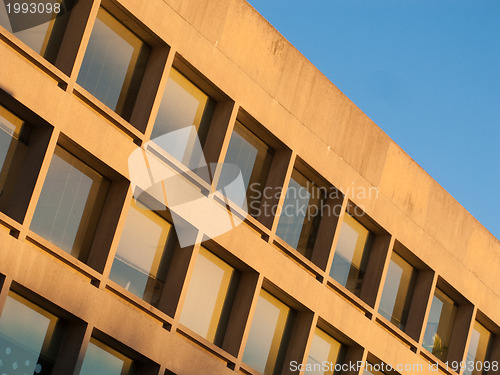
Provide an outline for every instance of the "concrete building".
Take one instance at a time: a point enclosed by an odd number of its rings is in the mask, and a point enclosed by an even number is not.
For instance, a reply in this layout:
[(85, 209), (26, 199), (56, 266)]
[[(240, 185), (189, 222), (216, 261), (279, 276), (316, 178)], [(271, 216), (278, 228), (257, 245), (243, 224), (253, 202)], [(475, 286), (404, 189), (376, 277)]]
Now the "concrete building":
[[(31, 10), (11, 3), (0, 11), (0, 374), (152, 374), (330, 374), (339, 369), (344, 374), (500, 374), (500, 243), (244, 0), (66, 0), (36, 8), (36, 12), (61, 11), (48, 22), (30, 28), (12, 27), (6, 12), (28, 14)], [(241, 224), (216, 236), (197, 230), (168, 203), (165, 210), (154, 186), (166, 189), (159, 180), (149, 191), (132, 181), (128, 158), (137, 150), (147, 156), (146, 177), (151, 170), (151, 155), (178, 173), (184, 186), (212, 199), (233, 224), (244, 219)], [(197, 137), (185, 136), (182, 152), (176, 155), (175, 142), (162, 144), (158, 139), (188, 125), (195, 125)], [(208, 176), (193, 167), (203, 166), (195, 152), (198, 138), (207, 163), (217, 163)], [(235, 178), (225, 166), (238, 165), (244, 190), (224, 190)], [(199, 205), (183, 212), (212, 225)], [(241, 207), (246, 194), (249, 216)]]

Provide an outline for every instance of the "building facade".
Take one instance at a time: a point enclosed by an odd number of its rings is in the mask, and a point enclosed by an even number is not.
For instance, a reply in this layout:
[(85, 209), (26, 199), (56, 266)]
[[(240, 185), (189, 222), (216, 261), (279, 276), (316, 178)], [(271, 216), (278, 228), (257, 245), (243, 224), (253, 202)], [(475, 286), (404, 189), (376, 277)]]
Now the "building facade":
[[(64, 0), (35, 7), (5, 1), (0, 16), (0, 374), (168, 375), (213, 374), (500, 374), (500, 243), (244, 0)], [(16, 16), (47, 13), (51, 19), (29, 25), (13, 21)], [(155, 166), (167, 167), (170, 180), (157, 178)], [(137, 154), (142, 170), (130, 161)]]

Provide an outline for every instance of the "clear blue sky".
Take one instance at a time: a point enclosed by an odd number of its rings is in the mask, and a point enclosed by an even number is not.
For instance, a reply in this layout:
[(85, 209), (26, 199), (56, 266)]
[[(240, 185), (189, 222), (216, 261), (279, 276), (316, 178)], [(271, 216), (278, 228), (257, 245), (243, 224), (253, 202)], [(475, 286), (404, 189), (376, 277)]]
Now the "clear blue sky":
[(323, 73), (492, 233), (500, 240), (500, 0), (248, 0), (266, 19)]

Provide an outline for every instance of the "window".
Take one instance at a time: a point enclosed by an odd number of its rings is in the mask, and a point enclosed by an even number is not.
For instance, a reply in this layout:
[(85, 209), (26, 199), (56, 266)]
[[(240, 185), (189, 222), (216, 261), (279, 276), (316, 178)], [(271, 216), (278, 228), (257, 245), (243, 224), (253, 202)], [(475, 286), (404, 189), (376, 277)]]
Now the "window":
[(380, 371), (381, 368), (384, 367), (382, 364), (373, 364), (369, 362), (366, 362), (366, 366), (363, 371), (363, 375), (385, 375), (384, 372)]
[(335, 250), (333, 262), (330, 272), (330, 276), (357, 296), (359, 296), (367, 266), (371, 243), (371, 235), (370, 231), (355, 219), (350, 214), (346, 212), (341, 227), (338, 242)]
[(27, 153), (27, 145), (31, 129), (29, 125), (6, 109), (0, 105), (0, 210), (5, 211), (7, 207), (14, 189), (17, 178), (21, 169), (21, 165)]
[(34, 232), (45, 238), (63, 250), (84, 261), (90, 248), (109, 183), (105, 178), (69, 153), (58, 145), (52, 158), (47, 174), (36, 208), (30, 228)]
[(479, 322), (475, 321), (470, 337), (469, 348), (467, 354), (466, 363), (467, 365), (464, 371), (464, 375), (479, 375), (483, 374), (483, 370), (486, 370), (485, 365), (489, 357), (489, 353), (491, 346), (493, 336), (492, 333), (481, 324)]
[(343, 355), (343, 345), (332, 337), (319, 328), (316, 328), (311, 345), (308, 359), (305, 374), (310, 375), (334, 375), (335, 364), (341, 363)]
[(250, 330), (243, 357), (243, 362), (249, 365), (256, 370), (265, 375), (273, 374), (275, 370), (280, 367), (282, 358), (286, 345), (288, 329), (291, 319), (291, 309), (286, 305), (271, 295), (267, 291), (262, 290), (259, 297)]
[(298, 171), (294, 169), (287, 190), (279, 221), (277, 229), (277, 235), (291, 246), (296, 249), (303, 255), (310, 258), (315, 243), (321, 217), (321, 210), (323, 206), (325, 197), (325, 191), (317, 186)]
[(95, 339), (91, 338), (87, 348), (81, 370), (80, 371), (80, 375), (93, 375), (97, 374), (102, 375), (132, 375), (137, 373), (134, 368), (134, 361), (110, 347)]
[(55, 316), (13, 292), (9, 292), (0, 319), (0, 361), (2, 368), (16, 370), (20, 373), (49, 375), (57, 357), (62, 332), (59, 318)]
[(405, 328), (410, 306), (417, 273), (413, 267), (401, 257), (397, 253), (393, 252), (391, 257), (382, 295), (379, 308), (379, 313), (401, 329), (404, 330)]
[(227, 323), (234, 292), (234, 283), (235, 269), (204, 248), (202, 246), (197, 257), (192, 276), (190, 280), (187, 294), (180, 318), (180, 322), (208, 340), (221, 346)]
[(136, 201), (132, 200), (110, 274), (110, 279), (149, 303), (156, 305), (159, 301), (166, 276), (167, 263), (177, 241), (172, 225), (156, 213)]
[(236, 122), (229, 144), (225, 159), (225, 163), (233, 164), (240, 168), (244, 183), (246, 195), (243, 195), (239, 187), (232, 189), (228, 187), (236, 177), (227, 166), (223, 166), (218, 184), (218, 190), (224, 189), (225, 195), (232, 201), (243, 208), (246, 200), (249, 214), (257, 218), (260, 213), (260, 201), (269, 171), (273, 154), (273, 150), (265, 143), (250, 131), (243, 126), (240, 122)]
[[(69, 9), (73, 6), (74, 0), (55, 0), (46, 4), (52, 6), (59, 5), (61, 10), (59, 13), (39, 14), (35, 16), (21, 13), (15, 15), (14, 8), (11, 9), (11, 17), (7, 17), (7, 10), (0, 12), (0, 24), (31, 48), (50, 62), (55, 63), (68, 21), (70, 13)], [(10, 2), (13, 8), (14, 2)]]
[(190, 168), (195, 169), (203, 164), (199, 162), (203, 157), (199, 145), (203, 146), (206, 140), (210, 123), (215, 107), (215, 101), (178, 71), (172, 67), (163, 95), (158, 114), (153, 129), (151, 137), (153, 140), (164, 135), (193, 125), (198, 133), (189, 133), (189, 140), (178, 141), (183, 145), (187, 145), (185, 149), (179, 149), (178, 142), (172, 143), (163, 143), (157, 139), (159, 146)]
[(449, 297), (439, 289), (436, 289), (432, 302), (431, 308), (428, 319), (423, 342), (424, 347), (438, 358), (445, 362), (447, 358), (449, 346), (457, 309), (457, 304)]
[(98, 99), (125, 119), (129, 120), (136, 100), (138, 91), (145, 71), (151, 48), (104, 9), (100, 8), (98, 13), (78, 76), (77, 82)]

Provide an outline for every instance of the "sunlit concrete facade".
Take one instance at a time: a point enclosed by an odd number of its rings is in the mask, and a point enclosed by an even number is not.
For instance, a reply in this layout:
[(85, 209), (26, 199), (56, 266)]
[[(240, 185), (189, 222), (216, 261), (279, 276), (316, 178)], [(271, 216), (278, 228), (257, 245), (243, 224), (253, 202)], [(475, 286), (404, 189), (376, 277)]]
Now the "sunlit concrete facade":
[[(23, 37), (0, 26), (0, 114), (2, 119), (0, 222), (0, 341), (14, 355), (34, 329), (40, 339), (32, 341), (35, 362), (22, 361), (32, 373), (91, 374), (99, 358), (117, 364), (105, 374), (304, 374), (314, 360), (340, 364), (365, 363), (394, 366), (388, 373), (469, 373), (452, 369), (452, 363), (478, 358), (490, 365), (487, 374), (500, 374), (494, 363), (500, 359), (500, 243), (244, 0), (78, 0), (60, 23), (57, 47), (44, 57)], [(169, 128), (168, 117), (182, 107), (184, 92), (199, 102), (194, 119), (207, 162), (239, 161), (235, 138), (254, 146), (260, 175), (250, 177), (273, 193), (258, 200), (258, 209), (237, 227), (217, 237), (181, 249), (175, 239), (170, 211), (145, 213), (135, 206), (128, 162), (132, 152)], [(316, 188), (326, 190), (316, 203), (327, 208), (309, 221), (292, 212), (286, 220), (287, 189), (295, 185), (309, 191), (307, 206), (311, 208)], [(220, 163), (209, 183), (166, 154), (166, 160), (188, 176), (201, 191), (214, 191), (224, 174)], [(159, 238), (138, 257), (131, 254), (143, 236)], [(211, 293), (214, 272), (221, 277), (212, 300), (196, 304)], [(368, 370), (346, 366), (342, 374), (363, 374)], [(32, 326), (23, 318), (36, 315), (42, 323)], [(153, 233), (137, 230), (139, 221)], [(137, 264), (151, 257), (147, 266)], [(227, 203), (244, 215), (232, 201)]]

